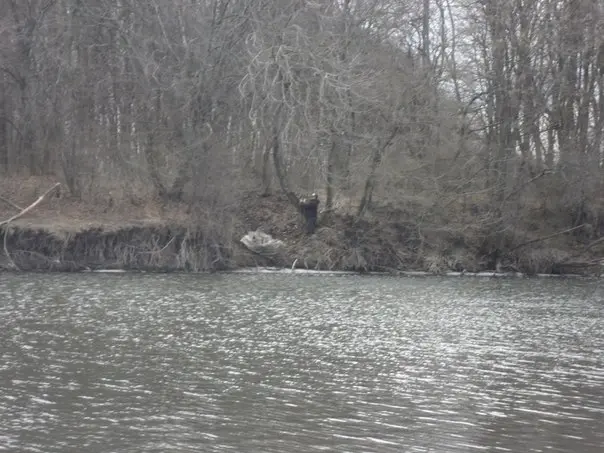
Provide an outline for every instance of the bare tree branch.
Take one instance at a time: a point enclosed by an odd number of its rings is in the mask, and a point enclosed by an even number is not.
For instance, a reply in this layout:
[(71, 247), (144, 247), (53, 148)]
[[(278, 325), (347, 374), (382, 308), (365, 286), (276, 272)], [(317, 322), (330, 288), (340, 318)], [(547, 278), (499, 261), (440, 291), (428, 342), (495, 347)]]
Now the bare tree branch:
[[(9, 223), (14, 221), (26, 214), (34, 208), (39, 204), (54, 190), (62, 184), (57, 183), (46, 191), (36, 200), (31, 204), (10, 218), (0, 222), (0, 226), (8, 225)], [(6, 227), (5, 230), (6, 232)]]

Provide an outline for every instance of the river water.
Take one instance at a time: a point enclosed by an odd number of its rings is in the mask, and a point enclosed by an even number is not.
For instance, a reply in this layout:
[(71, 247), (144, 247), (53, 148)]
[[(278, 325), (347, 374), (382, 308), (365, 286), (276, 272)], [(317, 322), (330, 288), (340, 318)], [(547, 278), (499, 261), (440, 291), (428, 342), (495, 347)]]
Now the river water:
[(0, 451), (31, 452), (391, 452), (604, 452), (604, 283), (595, 280), (440, 278), (409, 278), (280, 274), (166, 275), (125, 274), (29, 275), (0, 274)]

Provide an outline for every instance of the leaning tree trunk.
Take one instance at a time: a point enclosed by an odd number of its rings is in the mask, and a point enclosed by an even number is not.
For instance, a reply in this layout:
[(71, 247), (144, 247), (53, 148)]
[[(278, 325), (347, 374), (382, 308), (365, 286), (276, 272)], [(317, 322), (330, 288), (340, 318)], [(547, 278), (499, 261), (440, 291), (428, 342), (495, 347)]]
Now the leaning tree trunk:
[(361, 218), (368, 209), (370, 208), (374, 189), (376, 184), (376, 171), (381, 163), (385, 150), (392, 142), (398, 133), (400, 127), (396, 126), (393, 130), (391, 134), (385, 142), (379, 146), (376, 147), (373, 154), (371, 163), (370, 172), (367, 178), (359, 207), (357, 213), (357, 217)]

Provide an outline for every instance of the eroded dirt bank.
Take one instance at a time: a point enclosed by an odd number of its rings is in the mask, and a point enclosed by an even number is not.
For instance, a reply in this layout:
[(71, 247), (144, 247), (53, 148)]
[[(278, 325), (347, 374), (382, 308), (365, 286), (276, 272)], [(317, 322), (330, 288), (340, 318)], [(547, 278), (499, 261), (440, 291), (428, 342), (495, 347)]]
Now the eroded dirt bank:
[[(230, 237), (218, 237), (214, 234), (204, 234), (201, 228), (166, 224), (88, 226), (75, 231), (63, 228), (58, 229), (21, 222), (0, 229), (1, 238), (7, 237), (0, 250), (0, 266), (7, 270), (38, 271), (76, 271), (102, 269), (114, 269), (160, 271), (213, 271), (255, 266), (295, 267), (322, 270), (389, 271), (400, 269), (422, 269), (423, 263), (416, 258), (418, 242), (402, 225), (391, 225), (386, 229), (377, 229), (368, 222), (359, 223), (348, 217), (339, 217), (320, 227), (314, 235), (305, 235), (297, 223), (295, 213), (292, 220), (277, 224), (268, 223), (260, 216), (237, 224)], [(260, 229), (284, 241), (285, 247), (276, 255), (269, 257), (258, 255), (246, 249), (239, 240), (246, 231)]]
[[(345, 211), (322, 214), (315, 235), (305, 235), (296, 211), (283, 195), (259, 196), (256, 192), (245, 195), (231, 206), (225, 207), (220, 218), (211, 217), (189, 206), (148, 201), (126, 204), (113, 204), (111, 199), (99, 199), (92, 203), (79, 202), (57, 193), (17, 220), (0, 227), (0, 268), (7, 270), (38, 271), (76, 271), (102, 269), (161, 271), (206, 271), (229, 270), (255, 266), (295, 267), (303, 269), (372, 272), (424, 271), (432, 273), (493, 271), (532, 274), (569, 274), (598, 275), (601, 271), (601, 260), (604, 255), (604, 240), (588, 236), (580, 228), (561, 234), (544, 231), (509, 230), (498, 236), (493, 234), (487, 223), (473, 223), (463, 219), (420, 223), (415, 214), (384, 207), (376, 209), (363, 219)], [(246, 249), (239, 241), (245, 233), (260, 230), (284, 242), (285, 246), (278, 254), (270, 257), (261, 256)], [(39, 188), (22, 187), (9, 197), (23, 208), (39, 194)], [(0, 219), (10, 218), (20, 207), (3, 204)]]
[(7, 255), (3, 249), (1, 265), (6, 269), (15, 269), (33, 271), (76, 271), (102, 269), (151, 270), (160, 271), (187, 270), (198, 270), (224, 266), (225, 261), (218, 250), (213, 254), (204, 245), (204, 239), (202, 233), (189, 231), (184, 228), (152, 226), (134, 227), (130, 226), (113, 230), (94, 228), (72, 233), (59, 233), (24, 227), (11, 227), (6, 242)]
[[(423, 271), (439, 275), (451, 271), (469, 273), (486, 271), (565, 274), (600, 275), (600, 262), (594, 254), (573, 258), (572, 251), (534, 247), (502, 255), (501, 259), (485, 253), (461, 236), (425, 231), (421, 237), (414, 226), (400, 221), (357, 221), (351, 216), (333, 216), (325, 219), (314, 235), (304, 235), (294, 219), (277, 224), (268, 222), (261, 216), (262, 209), (256, 209), (256, 218), (238, 222), (231, 235), (220, 242), (216, 235), (206, 234), (198, 227), (158, 224), (86, 227), (78, 231), (58, 230), (24, 224), (10, 225), (0, 251), (0, 268), (7, 270), (36, 271), (79, 271), (103, 269), (139, 270), (163, 272), (176, 271), (211, 271), (230, 270), (256, 266), (295, 267), (304, 269), (373, 272)], [(265, 257), (248, 251), (239, 240), (246, 230), (260, 229), (284, 241), (285, 246), (281, 252), (271, 257)], [(1, 229), (2, 240), (5, 231)], [(438, 247), (434, 245), (437, 237)]]

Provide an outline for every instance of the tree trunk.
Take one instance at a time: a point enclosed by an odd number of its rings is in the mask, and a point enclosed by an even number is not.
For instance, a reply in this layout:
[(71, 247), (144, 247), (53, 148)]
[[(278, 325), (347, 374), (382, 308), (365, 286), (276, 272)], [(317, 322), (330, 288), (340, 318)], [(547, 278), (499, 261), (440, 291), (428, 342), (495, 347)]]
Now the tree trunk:
[(399, 131), (399, 127), (396, 126), (389, 137), (382, 145), (378, 145), (375, 149), (372, 157), (370, 171), (365, 183), (364, 189), (357, 213), (357, 218), (361, 218), (370, 207), (371, 205), (373, 193), (376, 183), (376, 171), (382, 160), (384, 152), (394, 139)]
[(272, 175), (270, 163), (271, 150), (265, 148), (262, 153), (262, 174), (261, 172), (262, 179), (262, 192), (264, 196), (268, 196), (271, 192), (272, 180)]
[(279, 182), (282, 191), (287, 197), (290, 203), (298, 210), (299, 208), (299, 200), (295, 193), (291, 191), (285, 170), (281, 159), (280, 136), (280, 132), (278, 124), (280, 124), (279, 119), (283, 104), (280, 104), (275, 113), (272, 130), (272, 139), (271, 148), (275, 172)]
[(327, 159), (326, 189), (326, 193), (325, 210), (329, 211), (333, 208), (334, 194), (334, 185), (335, 157), (336, 141), (332, 139), (331, 147), (328, 152)]

